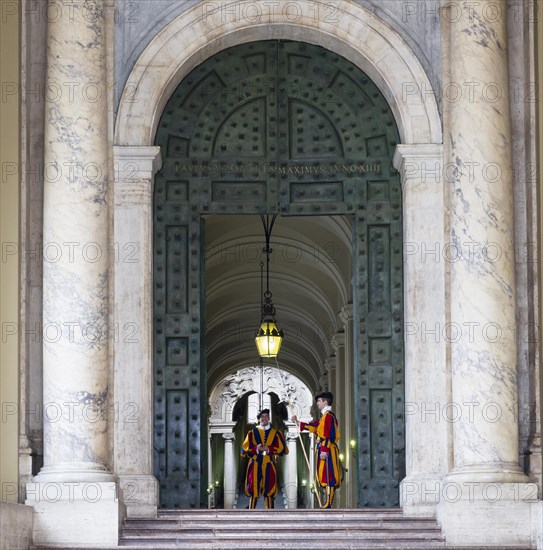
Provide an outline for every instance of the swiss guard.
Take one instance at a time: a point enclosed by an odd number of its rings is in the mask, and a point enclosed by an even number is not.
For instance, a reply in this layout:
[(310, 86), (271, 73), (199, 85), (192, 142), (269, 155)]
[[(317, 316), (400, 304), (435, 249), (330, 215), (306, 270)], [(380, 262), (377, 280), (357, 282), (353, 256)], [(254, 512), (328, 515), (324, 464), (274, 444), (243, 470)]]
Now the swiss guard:
[(323, 392), (315, 397), (317, 406), (322, 415), (320, 419), (307, 424), (298, 420), (296, 416), (292, 416), (292, 421), (300, 426), (300, 431), (306, 430), (317, 435), (317, 445), (315, 450), (317, 462), (317, 470), (316, 475), (318, 483), (326, 489), (327, 499), (322, 508), (332, 508), (333, 501), (336, 489), (340, 487), (343, 479), (343, 470), (340, 462), (339, 451), (337, 444), (340, 438), (340, 433), (337, 419), (331, 408), (333, 401), (333, 394), (330, 392)]
[(259, 496), (264, 496), (266, 508), (274, 508), (274, 500), (278, 490), (275, 462), (278, 457), (289, 453), (283, 434), (270, 425), (270, 409), (264, 409), (256, 416), (260, 423), (248, 432), (242, 447), (241, 455), (250, 459), (247, 468), (245, 479), (245, 494), (250, 497), (249, 509), (255, 509)]

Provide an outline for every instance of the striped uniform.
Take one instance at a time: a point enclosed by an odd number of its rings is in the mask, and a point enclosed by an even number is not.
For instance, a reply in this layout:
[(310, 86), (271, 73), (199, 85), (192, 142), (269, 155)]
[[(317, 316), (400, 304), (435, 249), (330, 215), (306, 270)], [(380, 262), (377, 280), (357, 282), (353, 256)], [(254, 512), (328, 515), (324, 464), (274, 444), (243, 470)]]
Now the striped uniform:
[[(245, 480), (245, 494), (251, 498), (251, 502), (261, 496), (274, 498), (278, 491), (276, 475), (275, 457), (284, 455), (289, 453), (283, 434), (273, 428), (266, 430), (256, 427), (249, 431), (244, 441), (241, 452), (241, 456), (250, 458), (247, 468)], [(270, 447), (270, 454), (264, 454), (257, 453), (257, 446), (260, 444)], [(274, 505), (272, 500), (270, 508)], [(268, 499), (266, 503), (268, 506)]]
[[(315, 420), (308, 424), (300, 421), (300, 431), (306, 430), (317, 435), (316, 457), (317, 461), (317, 479), (321, 486), (340, 488), (342, 481), (342, 474), (337, 443), (340, 438), (340, 433), (337, 419), (335, 415), (332, 411), (327, 411), (322, 416), (320, 420)], [(320, 460), (320, 452), (325, 452), (329, 453), (327, 460)]]

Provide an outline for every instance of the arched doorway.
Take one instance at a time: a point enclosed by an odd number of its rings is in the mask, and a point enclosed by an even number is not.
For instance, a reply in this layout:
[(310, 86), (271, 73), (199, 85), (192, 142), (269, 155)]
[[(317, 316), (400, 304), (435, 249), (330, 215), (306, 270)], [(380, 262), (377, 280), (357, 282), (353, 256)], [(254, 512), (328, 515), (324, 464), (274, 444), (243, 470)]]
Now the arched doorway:
[(154, 287), (155, 473), (160, 483), (162, 506), (199, 508), (205, 496), (205, 396), (207, 380), (203, 265), (205, 258), (204, 216), (215, 214), (245, 215), (278, 212), (285, 216), (348, 215), (352, 230), (352, 283), (350, 289), (353, 308), (352, 357), (352, 381), (354, 385), (359, 506), (398, 506), (398, 486), (405, 473), (404, 432), (403, 306), (402, 255), (402, 200), (398, 174), (392, 169), (392, 156), (400, 138), (389, 105), (374, 83), (351, 62), (326, 49), (304, 43), (272, 40), (241, 45), (220, 52), (192, 71), (179, 85), (168, 101), (158, 126), (156, 142), (162, 149), (163, 167), (157, 175), (154, 198)]
[[(255, 426), (258, 409), (270, 408), (272, 425), (284, 434), (290, 451), (287, 456), (278, 461), (280, 500), (287, 508), (309, 507), (311, 498), (310, 485), (311, 475), (307, 472), (298, 443), (298, 433), (296, 427), (289, 419), (293, 413), (305, 421), (311, 421), (312, 392), (300, 378), (280, 368), (266, 364), (244, 368), (222, 377), (211, 389), (209, 395), (209, 450), (208, 483), (209, 502), (212, 507), (245, 508), (245, 500), (243, 484), (246, 461), (240, 457), (239, 449), (248, 430)], [(302, 440), (307, 448), (310, 439), (305, 433)]]

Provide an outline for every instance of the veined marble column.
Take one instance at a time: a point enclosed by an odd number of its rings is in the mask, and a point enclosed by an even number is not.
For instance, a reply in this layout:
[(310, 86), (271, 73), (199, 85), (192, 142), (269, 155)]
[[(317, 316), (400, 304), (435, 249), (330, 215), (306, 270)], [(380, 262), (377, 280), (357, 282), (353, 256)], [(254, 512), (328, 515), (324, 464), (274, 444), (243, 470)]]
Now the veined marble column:
[(55, 96), (47, 94), (45, 132), (43, 311), (44, 465), (36, 481), (86, 482), (111, 481), (115, 478), (108, 470), (108, 341), (109, 333), (108, 310), (108, 152), (104, 0), (75, 2), (56, 0), (61, 16), (48, 21), (48, 55), (47, 84), (50, 89), (63, 89), (70, 84), (74, 97), (67, 93)]
[(500, 482), (523, 482), (528, 480), (519, 467), (517, 414), (518, 410), (516, 364), (514, 230), (511, 137), (506, 19), (507, 1), (483, 1), (474, 9), (470, 2), (461, 2), (464, 11), (462, 17), (451, 18), (451, 50), (455, 54), (451, 66), (451, 80), (456, 83), (470, 84), (472, 92), (464, 94), (450, 106), (451, 144), (451, 161), (456, 167), (451, 184), (451, 246), (456, 255), (451, 265), (451, 325), (461, 331), (461, 337), (451, 338), (452, 380), (452, 396), (454, 404), (462, 413), (453, 424), (454, 442), (454, 473), (459, 479)]
[[(450, 343), (452, 400), (446, 414), (452, 426), (453, 467), (443, 486), (436, 512), (448, 545), (528, 546), (534, 541), (532, 529), (538, 525), (531, 509), (537, 495), (537, 486), (529, 482), (519, 466), (516, 318), (512, 159), (507, 37), (507, 1), (483, 1), (477, 2), (459, 2), (456, 17), (450, 17), (450, 79), (464, 91), (449, 107), (450, 132), (449, 159), (454, 171), (450, 175), (450, 293), (451, 299), (449, 339)], [(445, 498), (451, 485), (457, 491), (454, 499)]]
[(236, 495), (235, 459), (234, 445), (235, 435), (234, 433), (223, 433), (222, 436), (224, 439), (224, 481), (223, 485), (224, 493), (224, 508), (229, 509), (233, 508)]
[(297, 509), (297, 503), (298, 482), (297, 467), (297, 446), (298, 432), (295, 425), (291, 426), (289, 425), (286, 437), (289, 453), (285, 458), (287, 463), (286, 474), (286, 491), (287, 507), (290, 509)]
[[(45, 114), (43, 269), (43, 352), (44, 466), (32, 483), (27, 484), (27, 504), (34, 507), (33, 543), (42, 546), (108, 546), (117, 544), (119, 524), (122, 518), (122, 506), (117, 497), (116, 477), (110, 471), (108, 428), (111, 397), (108, 386), (108, 368), (110, 328), (109, 317), (109, 204), (108, 149), (105, 0), (55, 0), (55, 17), (49, 19), (47, 27), (47, 88)], [(55, 497), (51, 497), (51, 487), (55, 487)]]

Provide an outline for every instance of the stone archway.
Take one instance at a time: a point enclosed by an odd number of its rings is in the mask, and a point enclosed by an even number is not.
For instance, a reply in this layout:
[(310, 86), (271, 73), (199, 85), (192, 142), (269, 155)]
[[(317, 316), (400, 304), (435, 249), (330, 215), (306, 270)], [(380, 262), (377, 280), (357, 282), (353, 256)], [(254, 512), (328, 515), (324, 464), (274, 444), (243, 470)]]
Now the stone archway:
[[(195, 66), (213, 53), (231, 45), (254, 40), (258, 31), (258, 38), (281, 38), (302, 40), (324, 46), (344, 56), (367, 73), (382, 91), (395, 115), (402, 142), (396, 149), (395, 164), (400, 170), (403, 185), (404, 237), (406, 242), (423, 242), (431, 228), (444, 227), (443, 193), (440, 185), (441, 127), (435, 98), (416, 93), (405, 98), (403, 87), (405, 82), (414, 82), (419, 89), (430, 89), (429, 81), (415, 55), (396, 32), (365, 9), (353, 3), (341, 3), (338, 25), (309, 19), (301, 26), (273, 20), (263, 28), (244, 21), (209, 27), (197, 7), (188, 10), (157, 35), (138, 60), (129, 79), (133, 92), (134, 86), (151, 99), (142, 104), (127, 91), (122, 96), (117, 120), (115, 157), (118, 174), (116, 189), (115, 222), (115, 241), (122, 245), (136, 240), (143, 243), (139, 277), (120, 266), (115, 273), (116, 308), (115, 315), (119, 323), (136, 322), (143, 335), (137, 345), (118, 342), (115, 350), (117, 399), (135, 402), (141, 410), (151, 414), (152, 406), (150, 386), (152, 358), (151, 289), (147, 278), (151, 265), (151, 203), (153, 176), (158, 168), (158, 147), (151, 147), (159, 117), (167, 99), (179, 81)], [(118, 474), (123, 482), (130, 483), (137, 479), (139, 492), (132, 501), (136, 510), (143, 501), (153, 507), (156, 482), (152, 475), (151, 432), (130, 433), (129, 427), (119, 427), (115, 439)], [(424, 392), (436, 399), (446, 396), (445, 372), (434, 365), (444, 365), (444, 346), (442, 342), (429, 346), (414, 340), (406, 342), (406, 400), (427, 400)], [(443, 265), (416, 266), (405, 265), (405, 281), (412, 281), (424, 276), (427, 287), (408, 284), (409, 292), (405, 297), (405, 319), (422, 318), (444, 324), (446, 318), (443, 304), (444, 288)], [(424, 424), (407, 417), (407, 473), (419, 479), (443, 474), (447, 457), (437, 455), (430, 459), (418, 456), (414, 450), (422, 444), (429, 444), (445, 453), (445, 430), (429, 432)], [(135, 361), (140, 365), (143, 382), (135, 381), (125, 366)], [(129, 465), (119, 449), (127, 449), (126, 440), (135, 450)], [(433, 180), (429, 181), (425, 171), (433, 171)], [(187, 46), (182, 49), (178, 47), (179, 39)], [(362, 35), (370, 37), (366, 42), (359, 39)]]
[[(322, 46), (341, 55), (356, 65), (369, 76), (385, 96), (396, 119), (403, 144), (442, 144), (441, 122), (434, 94), (421, 94), (433, 88), (418, 58), (397, 32), (365, 8), (352, 2), (338, 2), (336, 17), (333, 22), (307, 16), (295, 24), (288, 23), (282, 17), (271, 14), (267, 25), (261, 26), (243, 18), (225, 23), (220, 10), (245, 4), (231, 0), (221, 3), (221, 9), (206, 12), (201, 6), (195, 6), (178, 17), (154, 38), (135, 64), (120, 100), (114, 142), (119, 146), (149, 146), (153, 144), (157, 125), (166, 103), (179, 82), (195, 67), (210, 56), (230, 46), (257, 40), (281, 39), (301, 41)], [(298, 3), (303, 13), (310, 14), (316, 9), (312, 0), (302, 0)], [(288, 2), (281, 0), (276, 2), (279, 14)], [(140, 94), (149, 99), (144, 102), (138, 99)], [(406, 83), (412, 85), (407, 93)]]

